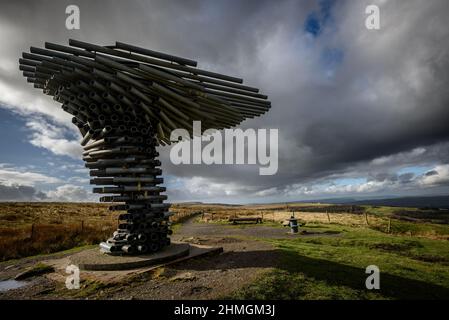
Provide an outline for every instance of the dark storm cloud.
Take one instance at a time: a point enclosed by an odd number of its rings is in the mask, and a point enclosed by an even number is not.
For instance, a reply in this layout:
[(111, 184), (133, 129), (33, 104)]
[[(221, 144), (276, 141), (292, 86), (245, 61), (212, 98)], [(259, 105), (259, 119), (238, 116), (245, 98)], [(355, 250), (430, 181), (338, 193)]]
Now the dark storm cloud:
[[(409, 151), (421, 146), (425, 148), (425, 154), (413, 159), (402, 159), (395, 163), (389, 163), (390, 167), (403, 163), (423, 160), (427, 154), (429, 162), (448, 162), (447, 144), (438, 144), (449, 139), (449, 128), (446, 123), (449, 118), (449, 91), (445, 89), (448, 82), (449, 60), (449, 43), (441, 40), (449, 35), (443, 12), (448, 3), (441, 1), (431, 1), (426, 4), (415, 2), (388, 3), (381, 7), (384, 27), (376, 34), (364, 29), (364, 2), (357, 5), (350, 3), (336, 4), (333, 20), (340, 31), (323, 30), (321, 35), (311, 41), (301, 39), (300, 23), (281, 22), (281, 32), (266, 32), (267, 39), (284, 47), (272, 47), (258, 57), (269, 58), (271, 53), (276, 70), (265, 68), (262, 61), (259, 72), (248, 66), (249, 70), (259, 74), (260, 87), (267, 89), (274, 108), (265, 116), (248, 124), (280, 128), (280, 170), (276, 177), (257, 177), (255, 168), (251, 174), (244, 174), (247, 168), (236, 169), (232, 175), (227, 167), (217, 167), (210, 171), (204, 171), (204, 167), (179, 167), (175, 169), (168, 164), (169, 170), (180, 175), (189, 174), (216, 177), (215, 181), (232, 181), (244, 176), (245, 184), (263, 187), (280, 186), (297, 181), (309, 181), (340, 172), (346, 173), (349, 168), (361, 163), (366, 166), (356, 174), (364, 173), (373, 159)], [(326, 78), (326, 66), (319, 60), (309, 56), (310, 51), (319, 55), (330, 48), (343, 52), (332, 75)], [(431, 15), (432, 25), (427, 22)]]
[[(168, 159), (168, 148), (162, 148), (161, 156), (166, 175), (188, 179), (202, 177), (204, 181), (195, 180), (192, 187), (201, 192), (202, 185), (213, 184), (219, 189), (226, 184), (243, 195), (273, 188), (279, 192), (290, 185), (311, 183), (339, 177), (363, 176), (378, 182), (391, 180), (408, 181), (414, 177), (396, 175), (394, 169), (406, 165), (425, 165), (445, 164), (449, 162), (449, 107), (449, 49), (447, 20), (448, 2), (444, 0), (417, 1), (291, 1), (49, 1), (10, 2), (3, 4), (0, 11), (1, 23), (14, 36), (2, 39), (1, 60), (15, 62), (21, 52), (31, 45), (41, 46), (44, 41), (67, 43), (68, 37), (107, 45), (117, 40), (199, 60), (199, 67), (242, 77), (247, 84), (259, 87), (272, 100), (272, 110), (259, 118), (244, 122), (242, 128), (279, 128), (279, 170), (276, 176), (259, 176), (257, 166), (173, 166)], [(67, 31), (64, 26), (66, 4), (78, 4), (81, 10), (81, 31)], [(374, 31), (364, 28), (365, 6), (374, 3), (379, 4), (381, 11), (381, 30)], [(31, 92), (16, 73), (9, 68), (0, 78), (13, 84), (23, 92)], [(57, 107), (50, 101), (39, 110), (52, 116)], [(310, 33), (309, 19), (316, 19), (316, 33)]]
[(427, 176), (431, 176), (436, 175), (439, 173), (435, 170), (431, 170), (431, 171), (426, 172), (425, 176), (426, 175)]

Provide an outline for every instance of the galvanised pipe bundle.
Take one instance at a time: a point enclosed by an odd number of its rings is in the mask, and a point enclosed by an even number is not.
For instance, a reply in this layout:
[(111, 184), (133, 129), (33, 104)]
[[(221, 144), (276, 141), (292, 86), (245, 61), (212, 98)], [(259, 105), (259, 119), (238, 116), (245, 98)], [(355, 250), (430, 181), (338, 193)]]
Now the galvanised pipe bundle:
[(243, 85), (241, 79), (196, 68), (197, 62), (119, 42), (109, 46), (100, 46), (75, 40), (69, 40), (70, 47), (46, 42), (45, 49), (30, 47), (30, 53), (23, 52), (19, 68), (30, 83), (62, 104), (63, 110), (73, 115), (72, 121), (79, 129), (83, 137), (80, 144), (84, 147), (83, 159), (90, 170), (91, 184), (99, 186), (93, 189), (93, 193), (108, 194), (100, 198), (101, 202), (118, 203), (110, 206), (110, 210), (127, 211), (119, 216), (121, 222), (111, 238), (100, 245), (104, 252), (119, 254), (130, 254), (154, 252), (170, 244), (169, 204), (163, 203), (167, 198), (163, 193), (166, 188), (158, 186), (163, 183), (156, 147), (161, 144), (170, 144), (170, 133), (173, 129), (184, 128), (193, 136), (192, 121), (201, 121), (202, 130), (230, 128), (249, 118), (261, 115), (270, 109), (271, 105), (266, 96), (259, 93), (258, 89)]

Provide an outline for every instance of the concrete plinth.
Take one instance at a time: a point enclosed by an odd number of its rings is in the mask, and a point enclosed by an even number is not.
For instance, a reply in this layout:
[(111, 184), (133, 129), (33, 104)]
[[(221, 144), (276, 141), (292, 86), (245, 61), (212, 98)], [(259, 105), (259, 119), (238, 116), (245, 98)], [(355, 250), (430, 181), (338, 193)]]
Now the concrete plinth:
[(155, 253), (142, 255), (130, 256), (115, 256), (103, 253), (97, 248), (86, 250), (75, 254), (70, 257), (70, 262), (78, 266), (82, 270), (92, 270), (96, 271), (101, 270), (109, 271), (114, 270), (126, 270), (140, 268), (169, 262), (189, 255), (190, 249), (190, 245), (186, 243), (172, 243), (172, 244)]

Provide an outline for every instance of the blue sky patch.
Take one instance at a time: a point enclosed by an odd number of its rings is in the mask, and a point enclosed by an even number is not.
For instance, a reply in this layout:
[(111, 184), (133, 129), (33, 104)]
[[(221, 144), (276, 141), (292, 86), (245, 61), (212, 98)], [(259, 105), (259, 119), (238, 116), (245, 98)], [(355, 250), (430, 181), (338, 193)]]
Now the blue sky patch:
[(319, 35), (321, 29), (321, 25), (317, 14), (315, 12), (310, 14), (309, 14), (306, 20), (304, 28), (306, 32), (311, 34), (316, 37), (317, 36)]
[(304, 24), (304, 31), (310, 34), (315, 37), (319, 36), (322, 30), (331, 19), (332, 17), (331, 12), (336, 0), (321, 0), (317, 2), (320, 10), (311, 12), (307, 17)]

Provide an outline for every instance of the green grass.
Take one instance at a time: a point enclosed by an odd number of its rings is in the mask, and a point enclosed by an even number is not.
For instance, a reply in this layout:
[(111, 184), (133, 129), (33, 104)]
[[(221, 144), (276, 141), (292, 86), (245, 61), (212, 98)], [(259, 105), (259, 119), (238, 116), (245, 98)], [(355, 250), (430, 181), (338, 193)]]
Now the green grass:
[(170, 228), (172, 230), (173, 234), (177, 233), (181, 227), (182, 225), (182, 223), (175, 223), (171, 225)]
[(380, 206), (362, 205), (362, 206), (367, 213), (371, 215), (379, 216), (383, 217), (387, 217), (391, 215), (395, 212), (401, 210), (405, 210), (414, 211), (418, 210), (417, 208), (401, 207), (396, 207)]
[[(323, 229), (342, 232), (338, 237), (306, 237), (293, 239), (259, 240), (270, 242), (280, 250), (282, 258), (278, 267), (247, 287), (235, 293), (231, 298), (244, 299), (449, 299), (449, 242), (445, 241), (410, 237), (389, 235), (372, 229), (333, 225), (325, 227), (318, 225), (307, 227), (314, 230)], [(366, 290), (365, 285), (366, 275), (365, 270), (368, 265), (377, 265), (380, 270), (380, 290)]]
[(75, 290), (70, 290), (66, 289), (65, 284), (64, 286), (60, 284), (55, 294), (65, 296), (74, 299), (81, 299), (89, 297), (94, 299), (101, 294), (103, 290), (110, 288), (114, 286), (113, 284), (107, 284), (100, 281), (85, 280), (80, 283), (80, 288)]
[(29, 270), (35, 273), (42, 273), (51, 272), (55, 269), (54, 268), (50, 266), (43, 263), (39, 263)]
[(25, 271), (15, 277), (16, 280), (21, 280), (33, 277), (52, 272), (55, 270), (52, 266), (47, 265), (43, 263), (39, 263)]
[[(403, 221), (395, 219), (391, 219), (391, 227), (390, 232), (393, 234), (403, 234), (415, 236), (432, 237), (447, 237), (449, 234), (449, 225), (418, 222), (413, 222)], [(382, 232), (386, 232), (387, 228), (388, 220), (386, 220), (380, 225), (370, 225), (371, 228)]]

